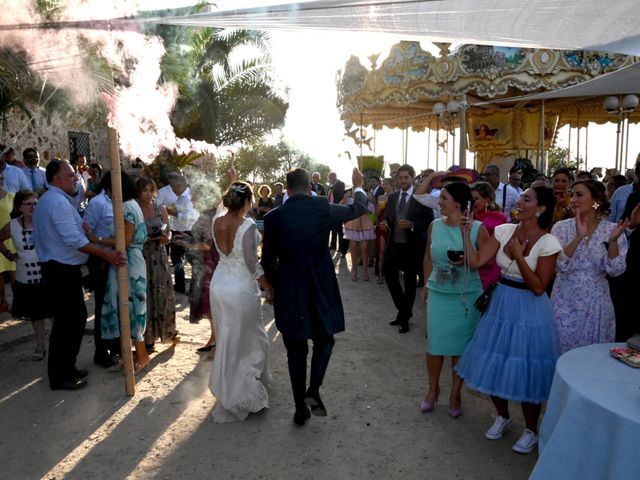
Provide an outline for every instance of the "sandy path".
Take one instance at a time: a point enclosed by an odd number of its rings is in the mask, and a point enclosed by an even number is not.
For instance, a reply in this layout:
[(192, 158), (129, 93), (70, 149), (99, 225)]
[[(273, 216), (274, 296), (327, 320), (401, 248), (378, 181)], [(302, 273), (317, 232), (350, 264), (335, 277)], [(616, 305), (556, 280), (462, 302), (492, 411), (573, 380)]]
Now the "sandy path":
[(284, 479), (302, 476), (311, 479), (451, 479), (458, 478), (525, 479), (535, 463), (536, 455), (523, 456), (510, 451), (524, 424), (519, 408), (513, 408), (516, 427), (499, 442), (484, 440), (483, 433), (491, 421), (492, 409), (488, 399), (463, 391), (464, 416), (454, 422), (446, 414), (450, 370), (448, 364), (443, 373), (443, 397), (432, 414), (421, 414), (417, 408), (427, 382), (424, 364), (425, 332), (423, 305), (416, 304), (411, 332), (402, 336), (387, 322), (395, 316), (386, 285), (350, 281), (345, 261), (336, 259), (347, 319), (347, 331), (337, 336), (336, 346), (322, 392), (330, 415), (325, 418), (313, 417), (304, 428), (295, 427), (291, 421), (293, 413), (284, 347), (273, 323), (273, 310), (265, 305), (264, 314), (272, 342), (271, 366), (274, 379), (270, 389), (270, 408), (239, 423), (218, 425), (209, 418), (214, 401), (207, 388), (211, 364), (194, 350), (208, 338), (208, 324), (188, 324), (186, 297), (180, 296), (178, 327), (183, 341), (174, 348), (163, 344), (152, 359), (152, 368), (138, 380), (136, 397), (125, 398), (123, 377), (92, 365), (93, 338), (85, 335), (78, 366), (90, 369), (88, 388), (77, 392), (50, 391), (46, 379), (46, 362), (29, 362), (33, 339), (30, 325), (10, 319), (7, 313), (0, 316), (0, 461), (2, 478), (79, 478), (86, 479), (155, 478)]

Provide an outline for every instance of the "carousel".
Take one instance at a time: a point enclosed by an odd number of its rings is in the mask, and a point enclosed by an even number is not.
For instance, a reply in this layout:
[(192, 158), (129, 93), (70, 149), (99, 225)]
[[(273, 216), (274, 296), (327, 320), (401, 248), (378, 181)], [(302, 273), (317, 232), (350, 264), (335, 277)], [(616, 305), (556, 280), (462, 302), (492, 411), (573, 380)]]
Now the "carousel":
[[(384, 127), (403, 130), (403, 144), (408, 140), (407, 131), (427, 132), (429, 146), (426, 166), (440, 171), (453, 163), (481, 170), (488, 162), (511, 167), (515, 158), (528, 159), (538, 171), (546, 172), (547, 165), (545, 153), (553, 144), (559, 129), (568, 125), (578, 138), (578, 158), (581, 132), (588, 136), (588, 123), (617, 122), (616, 167), (623, 172), (626, 165), (624, 150), (629, 124), (639, 122), (638, 98), (631, 91), (615, 96), (589, 95), (561, 95), (564, 90), (625, 69), (638, 61), (639, 57), (601, 52), (519, 48), (466, 44), (451, 52), (449, 43), (434, 43), (439, 50), (438, 57), (424, 50), (417, 41), (402, 41), (392, 47), (388, 57), (378, 65), (378, 55), (369, 56), (370, 68), (365, 68), (356, 56), (352, 56), (337, 77), (338, 105), (346, 131), (362, 149), (365, 144), (375, 153), (367, 128), (379, 131)], [(473, 162), (467, 160), (467, 150), (474, 154)], [(407, 145), (403, 145), (403, 158), (406, 162)], [(544, 98), (549, 91), (555, 94), (552, 98)]]

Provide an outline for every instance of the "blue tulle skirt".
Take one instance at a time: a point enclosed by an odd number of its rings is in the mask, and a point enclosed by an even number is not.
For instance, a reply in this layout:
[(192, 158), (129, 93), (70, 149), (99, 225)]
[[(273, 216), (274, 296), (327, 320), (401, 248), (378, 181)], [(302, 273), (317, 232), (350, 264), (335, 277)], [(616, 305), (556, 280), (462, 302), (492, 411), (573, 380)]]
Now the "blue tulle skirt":
[(493, 293), (489, 307), (480, 321), (473, 337), (457, 366), (457, 371), (470, 388), (483, 393), (514, 401), (534, 403), (543, 403), (547, 401), (553, 378), (556, 362), (559, 355), (559, 343), (551, 305), (547, 294), (536, 296), (529, 290), (498, 284)]

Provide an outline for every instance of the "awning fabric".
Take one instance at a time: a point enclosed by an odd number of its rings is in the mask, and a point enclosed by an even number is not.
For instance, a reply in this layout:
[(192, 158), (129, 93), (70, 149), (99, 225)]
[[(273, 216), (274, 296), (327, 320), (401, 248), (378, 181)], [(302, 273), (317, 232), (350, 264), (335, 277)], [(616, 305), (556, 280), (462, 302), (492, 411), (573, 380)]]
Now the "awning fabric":
[(616, 0), (608, 3), (596, 0), (438, 0), (317, 0), (235, 10), (217, 11), (188, 16), (156, 18), (150, 21), (167, 24), (267, 30), (291, 30), (304, 29), (383, 32), (431, 41), (561, 49), (595, 50), (640, 55), (640, 26), (637, 0)]

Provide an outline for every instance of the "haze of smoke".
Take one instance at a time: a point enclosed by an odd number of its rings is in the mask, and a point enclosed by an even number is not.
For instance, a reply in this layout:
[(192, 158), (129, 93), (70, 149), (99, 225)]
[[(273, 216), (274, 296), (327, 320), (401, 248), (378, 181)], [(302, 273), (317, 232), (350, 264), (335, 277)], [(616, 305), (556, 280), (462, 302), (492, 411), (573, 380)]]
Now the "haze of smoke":
[[(199, 152), (217, 153), (216, 146), (203, 142), (177, 138), (170, 122), (169, 115), (175, 104), (177, 93), (175, 85), (157, 83), (160, 76), (160, 61), (165, 51), (160, 38), (131, 31), (110, 31), (71, 29), (51, 29), (33, 28), (0, 31), (0, 44), (27, 52), (30, 66), (43, 80), (67, 92), (72, 102), (78, 106), (90, 105), (101, 97), (109, 109), (108, 124), (118, 130), (121, 149), (130, 157), (139, 157), (146, 162), (151, 162), (162, 149), (174, 150), (178, 153)], [(97, 0), (67, 0), (65, 9), (59, 15), (60, 21), (100, 20), (134, 15), (136, 11), (132, 1), (108, 2)], [(3, 13), (0, 25), (16, 25), (41, 24), (43, 20), (29, 3), (26, 7), (21, 0), (10, 0), (3, 3)], [(112, 75), (94, 75), (86, 63), (86, 45), (92, 45), (109, 64), (120, 80), (115, 88)]]

